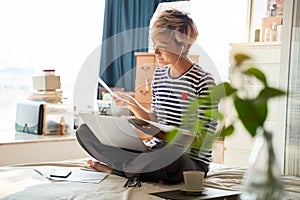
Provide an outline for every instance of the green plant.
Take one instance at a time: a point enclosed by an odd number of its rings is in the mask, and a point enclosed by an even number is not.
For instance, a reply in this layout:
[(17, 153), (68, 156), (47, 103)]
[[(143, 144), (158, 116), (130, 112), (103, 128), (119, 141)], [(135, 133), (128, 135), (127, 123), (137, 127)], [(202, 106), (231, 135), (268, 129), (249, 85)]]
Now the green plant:
[[(204, 149), (211, 148), (215, 141), (219, 137), (225, 137), (231, 135), (234, 131), (234, 122), (216, 131), (208, 131), (204, 122), (199, 119), (197, 113), (199, 106), (205, 107), (207, 105), (210, 107), (218, 104), (221, 100), (229, 98), (232, 102), (237, 114), (237, 118), (243, 125), (249, 134), (253, 137), (258, 133), (260, 137), (257, 144), (261, 144), (261, 135), (265, 142), (263, 147), (254, 146), (254, 159), (250, 165), (250, 170), (244, 179), (244, 187), (240, 197), (243, 199), (287, 199), (282, 182), (280, 178), (280, 173), (277, 167), (275, 155), (272, 144), (272, 133), (268, 132), (265, 127), (265, 123), (268, 113), (268, 104), (269, 100), (286, 94), (284, 91), (270, 86), (264, 73), (254, 66), (246, 66), (245, 61), (251, 58), (243, 54), (238, 54), (234, 56), (235, 64), (231, 69), (235, 76), (239, 76), (243, 80), (256, 79), (261, 83), (261, 87), (257, 94), (251, 93), (247, 85), (240, 84), (236, 87), (231, 83), (227, 82), (221, 83), (211, 88), (209, 96), (199, 98), (191, 103), (187, 112), (183, 119), (183, 125), (181, 128), (190, 130), (194, 137), (191, 146), (198, 149)], [(207, 109), (203, 114), (209, 119), (215, 121), (220, 121), (224, 120), (224, 114), (216, 109)], [(170, 132), (167, 138), (171, 141), (182, 132), (178, 129)], [(260, 166), (262, 161), (265, 169)]]
[[(235, 109), (237, 113), (237, 117), (242, 123), (245, 128), (253, 138), (255, 136), (258, 128), (264, 128), (268, 112), (268, 100), (287, 94), (284, 91), (270, 86), (264, 73), (254, 66), (246, 66), (244, 61), (251, 59), (248, 55), (242, 54), (237, 54), (234, 56), (235, 64), (232, 68), (236, 75), (241, 76), (244, 78), (254, 78), (260, 81), (262, 86), (257, 95), (250, 95), (247, 87), (240, 85), (236, 88), (232, 83), (226, 82), (221, 83), (211, 88), (210, 92), (210, 96), (198, 98), (191, 103), (188, 110), (183, 119), (183, 126), (180, 128), (191, 130), (195, 135), (194, 141), (192, 145), (197, 148), (202, 148), (204, 143), (207, 145), (212, 145), (215, 140), (219, 137), (225, 137), (231, 135), (234, 131), (234, 125), (232, 124), (223, 127), (216, 132), (210, 132), (206, 131), (204, 122), (198, 119), (197, 112), (199, 106), (208, 105), (215, 105), (222, 100), (231, 98)], [(216, 109), (208, 109), (203, 114), (212, 120), (220, 121), (224, 120), (224, 113), (222, 113)], [(167, 140), (172, 141), (179, 132), (178, 129), (169, 132), (167, 135)], [(191, 123), (193, 123), (193, 127), (190, 128)]]

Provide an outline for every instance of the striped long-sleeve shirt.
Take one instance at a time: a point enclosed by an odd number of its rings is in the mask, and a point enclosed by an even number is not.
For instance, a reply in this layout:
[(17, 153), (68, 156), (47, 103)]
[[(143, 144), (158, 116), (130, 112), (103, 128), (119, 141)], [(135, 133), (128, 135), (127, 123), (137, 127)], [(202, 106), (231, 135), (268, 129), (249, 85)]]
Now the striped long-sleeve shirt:
[[(215, 85), (214, 79), (211, 74), (206, 72), (197, 64), (193, 64), (184, 74), (176, 78), (171, 78), (169, 75), (170, 66), (156, 68), (153, 76), (152, 89), (152, 94), (151, 111), (156, 117), (158, 123), (180, 127), (182, 124), (182, 119), (187, 110), (188, 107), (192, 100), (202, 96), (207, 96), (209, 93), (209, 88)], [(201, 148), (201, 150), (192, 147), (189, 152), (190, 158), (201, 161), (207, 164), (211, 161), (212, 153), (210, 148)], [(204, 122), (207, 131), (214, 132), (218, 123), (202, 115), (204, 109), (212, 109), (205, 106), (199, 106), (198, 111), (198, 118)]]

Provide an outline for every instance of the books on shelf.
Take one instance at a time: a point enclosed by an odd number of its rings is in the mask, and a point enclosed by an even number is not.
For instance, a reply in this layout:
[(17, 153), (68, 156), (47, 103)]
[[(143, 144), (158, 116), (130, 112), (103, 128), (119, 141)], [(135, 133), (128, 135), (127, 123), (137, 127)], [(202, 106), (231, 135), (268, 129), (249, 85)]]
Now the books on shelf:
[(62, 95), (63, 95), (63, 91), (61, 90), (55, 90), (53, 91), (33, 91), (28, 94), (27, 99), (30, 100), (37, 100), (49, 102), (60, 102), (64, 99)]

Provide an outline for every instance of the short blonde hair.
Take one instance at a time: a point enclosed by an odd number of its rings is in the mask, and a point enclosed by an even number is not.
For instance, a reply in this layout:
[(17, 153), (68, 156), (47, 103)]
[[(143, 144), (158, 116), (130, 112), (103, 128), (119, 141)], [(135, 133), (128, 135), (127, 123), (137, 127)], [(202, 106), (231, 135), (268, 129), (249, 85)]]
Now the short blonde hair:
[(187, 48), (188, 50), (191, 45), (197, 38), (198, 34), (198, 30), (194, 22), (188, 15), (188, 14), (182, 12), (175, 9), (170, 9), (172, 10), (166, 10), (160, 13), (159, 15), (153, 23), (152, 27), (151, 28), (151, 36), (152, 36), (159, 33), (175, 33), (170, 35), (171, 37), (174, 36), (172, 39), (175, 39), (178, 43), (182, 43), (186, 45), (188, 45)]

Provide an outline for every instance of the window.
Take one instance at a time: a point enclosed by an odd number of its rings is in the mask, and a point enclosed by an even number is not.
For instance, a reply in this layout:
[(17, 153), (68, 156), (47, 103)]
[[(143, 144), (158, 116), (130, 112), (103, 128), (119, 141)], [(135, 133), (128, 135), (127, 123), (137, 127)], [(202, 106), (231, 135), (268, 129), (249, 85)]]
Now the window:
[[(77, 73), (87, 57), (101, 44), (102, 38), (102, 27), (105, 1), (93, 0), (88, 1), (56, 0), (48, 1), (28, 0), (24, 1), (20, 0), (12, 0), (8, 1), (0, 1), (0, 76), (1, 80), (0, 87), (0, 130), (7, 129), (14, 129), (16, 106), (17, 102), (25, 98), (28, 92), (32, 91), (32, 76), (36, 75), (46, 68), (54, 68), (57, 75), (61, 76), (61, 84), (63, 92), (63, 96), (67, 98), (66, 103), (72, 103), (73, 88), (77, 77)], [(198, 42), (213, 60), (223, 81), (227, 79), (229, 43), (246, 41), (245, 37), (246, 33), (247, 11), (248, 0), (240, 1), (227, 1), (223, 4), (218, 1), (201, 1), (191, 0), (191, 15), (196, 21), (199, 31)]]
[[(238, 0), (240, 1), (233, 0), (221, 1), (217, 0), (205, 1), (194, 0), (190, 0), (191, 4), (191, 16), (195, 21), (198, 29), (199, 35), (197, 41), (196, 41), (204, 50), (213, 61), (220, 76), (223, 81), (228, 79), (229, 55), (230, 43), (239, 43), (247, 41), (247, 22), (248, 0)], [(205, 67), (212, 67), (209, 65)], [(201, 54), (200, 57), (201, 60)]]
[(56, 0), (48, 1), (28, 0), (24, 1), (20, 0), (0, 1), (0, 25), (1, 29), (0, 36), (0, 76), (1, 80), (0, 89), (0, 130), (10, 129), (14, 129), (16, 106), (17, 102), (24, 100), (29, 92), (32, 91), (32, 77), (42, 72), (43, 69), (56, 69), (56, 75), (61, 76), (61, 85), (63, 92), (63, 96), (67, 98), (66, 103), (72, 103), (73, 86), (80, 68), (90, 53), (101, 43), (102, 37), (102, 28), (104, 8), (105, 1), (92, 0), (88, 1), (76, 1), (68, 0), (64, 1)]

